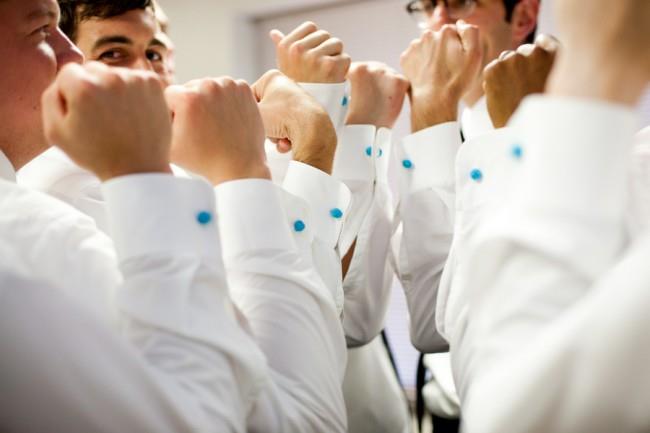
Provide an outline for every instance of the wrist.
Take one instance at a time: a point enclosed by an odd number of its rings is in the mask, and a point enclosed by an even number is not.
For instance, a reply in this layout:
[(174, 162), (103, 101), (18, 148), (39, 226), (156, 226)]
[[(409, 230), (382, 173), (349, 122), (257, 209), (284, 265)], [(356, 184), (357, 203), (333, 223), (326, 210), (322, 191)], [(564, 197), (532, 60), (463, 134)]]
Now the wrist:
[(212, 172), (207, 176), (208, 180), (215, 186), (219, 185), (223, 183), (237, 180), (250, 179), (258, 179), (271, 180), (271, 175), (268, 167), (264, 162), (259, 162), (252, 164), (244, 161), (242, 164), (230, 164), (226, 167), (220, 167)]
[(169, 161), (158, 163), (151, 163), (108, 168), (100, 170), (96, 170), (90, 169), (103, 183), (113, 179), (125, 176), (144, 174), (151, 174), (155, 173), (166, 174), (173, 174)]
[(333, 126), (328, 116), (319, 115), (319, 121), (312, 123), (313, 127), (306, 131), (297, 140), (293, 145), (294, 152), (293, 157), (294, 160), (311, 166), (331, 175), (337, 143), (337, 137)]
[(439, 97), (432, 93), (421, 93), (413, 92), (410, 99), (411, 103), (411, 126), (414, 133), (437, 125), (449, 122), (457, 121), (459, 100), (452, 97)]

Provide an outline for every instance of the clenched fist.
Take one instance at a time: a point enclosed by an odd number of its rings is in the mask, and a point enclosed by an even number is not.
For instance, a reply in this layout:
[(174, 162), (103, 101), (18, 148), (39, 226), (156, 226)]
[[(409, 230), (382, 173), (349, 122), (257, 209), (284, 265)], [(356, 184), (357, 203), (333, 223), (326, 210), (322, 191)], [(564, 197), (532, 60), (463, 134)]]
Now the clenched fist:
[(493, 124), (496, 128), (504, 127), (523, 99), (531, 94), (544, 92), (548, 78), (553, 66), (558, 46), (557, 42), (549, 36), (541, 35), (536, 38), (535, 44), (522, 45), (517, 51), (505, 52), (502, 56), (488, 64), (484, 71), (484, 88), (486, 96), (488, 110)]
[(227, 78), (195, 80), (182, 86), (170, 86), (165, 93), (173, 117), (172, 162), (207, 178), (215, 185), (228, 181), (249, 178), (271, 179), (263, 147), (264, 139), (264, 132), (262, 120), (253, 93), (247, 83)]
[(56, 80), (43, 94), (43, 110), (45, 134), (50, 143), (58, 146), (80, 166), (91, 171), (104, 181), (115, 177), (137, 173), (156, 172), (169, 172), (169, 153), (171, 134), (171, 120), (164, 96), (161, 82), (155, 74), (118, 68), (111, 68), (99, 63), (91, 62), (83, 66), (75, 64), (66, 65), (60, 72)]
[(348, 74), (348, 79), (351, 85), (351, 99), (346, 124), (351, 125), (369, 124), (378, 127), (392, 128), (401, 112), (406, 94), (409, 88), (409, 83), (406, 78), (384, 64), (376, 62), (354, 63)]
[(312, 22), (305, 22), (286, 36), (278, 30), (271, 31), (270, 36), (276, 47), (277, 63), (280, 71), (296, 82), (307, 83), (343, 83), (351, 63), (350, 57), (344, 53), (343, 43), (338, 39), (331, 36), (328, 32), (321, 30)]
[(267, 137), (273, 140), (289, 143), (294, 160), (310, 165), (327, 173), (331, 173), (337, 142), (336, 132), (327, 112), (321, 107), (319, 103), (294, 82), (277, 70), (273, 70), (266, 73), (253, 87), (263, 119)]
[(482, 61), (482, 50), (479, 40), (479, 29), (460, 21), (455, 25), (446, 25), (436, 32), (427, 31), (418, 39), (414, 40), (401, 57), (401, 64), (404, 74), (411, 84), (410, 94), (412, 113), (412, 128), (414, 132), (445, 122), (456, 120), (459, 101), (469, 89), (480, 73)]

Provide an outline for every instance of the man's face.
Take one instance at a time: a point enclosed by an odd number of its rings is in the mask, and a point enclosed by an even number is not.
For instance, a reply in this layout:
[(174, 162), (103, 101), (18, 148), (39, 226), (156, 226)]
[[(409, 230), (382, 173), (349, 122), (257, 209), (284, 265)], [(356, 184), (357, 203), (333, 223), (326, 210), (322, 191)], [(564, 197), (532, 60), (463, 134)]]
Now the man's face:
[(54, 80), (59, 69), (66, 63), (83, 61), (80, 53), (58, 28), (59, 10), (56, 0), (0, 0), (0, 56), (3, 60), (3, 66), (0, 70), (0, 117), (2, 121), (0, 132), (0, 147), (8, 156), (15, 168), (19, 168), (46, 149), (41, 116), (41, 95)]
[(152, 9), (141, 10), (137, 9), (115, 17), (104, 19), (91, 19), (83, 21), (78, 26), (76, 43), (82, 51), (87, 59), (101, 62), (109, 66), (122, 67), (156, 72), (166, 84), (171, 84), (166, 64), (170, 55), (169, 48), (161, 34)]

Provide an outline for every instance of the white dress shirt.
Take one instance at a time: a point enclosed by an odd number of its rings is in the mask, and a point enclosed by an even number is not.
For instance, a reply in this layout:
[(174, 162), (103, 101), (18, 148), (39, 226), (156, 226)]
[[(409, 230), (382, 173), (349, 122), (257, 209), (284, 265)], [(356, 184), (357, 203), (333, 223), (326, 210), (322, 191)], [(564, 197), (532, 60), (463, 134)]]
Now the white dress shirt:
[(513, 123), (525, 152), (515, 178), (517, 186), (501, 210), (480, 228), (468, 262), (474, 271), (462, 287), (470, 307), (464, 310), (452, 339), (455, 372), (464, 403), (465, 431), (497, 432), (510, 431), (545, 432), (641, 432), (650, 429), (650, 413), (647, 409), (650, 387), (647, 317), (650, 304), (647, 259), (650, 249), (648, 233), (638, 234), (631, 245), (627, 243), (629, 163), (636, 121), (633, 110), (600, 102), (566, 98), (528, 97)]
[[(62, 202), (13, 184), (14, 172), (0, 152), (0, 243), (4, 266), (60, 291), (57, 296), (70, 298), (103, 326), (114, 325), (140, 356), (130, 361), (117, 351), (115, 365), (92, 350), (82, 357), (76, 349), (76, 364), (66, 367), (85, 376), (97, 376), (96, 382), (123, 386), (131, 409), (123, 413), (123, 403), (106, 401), (105, 405), (91, 408), (101, 431), (150, 431), (150, 426), (156, 431), (244, 431), (246, 417), (267, 382), (263, 355), (240, 325), (229, 299), (216, 228), (205, 216), (214, 214), (215, 203), (211, 188), (202, 182), (157, 175), (126, 176), (106, 183), (104, 193), (107, 198), (107, 214), (114, 233), (114, 243), (95, 228), (93, 221)], [(82, 387), (65, 387), (66, 376), (57, 376), (43, 383), (51, 385), (55, 396), (71, 398), (57, 403), (77, 412), (88, 403)], [(46, 422), (52, 413), (45, 411), (42, 419), (23, 402), (18, 403), (37, 422)], [(38, 335), (26, 335), (28, 347), (38, 350)], [(66, 362), (64, 358), (51, 360), (52, 374)], [(34, 322), (34, 314), (17, 310)], [(34, 388), (16, 389), (29, 395)], [(20, 362), (24, 353), (7, 362)], [(111, 400), (111, 393), (97, 399)], [(73, 329), (72, 338), (83, 333)], [(78, 342), (64, 343), (71, 347)]]
[[(91, 220), (56, 200), (11, 184), (3, 197), (0, 223), (5, 240), (17, 250), (29, 269), (53, 285), (65, 289), (91, 304), (99, 311), (111, 305), (111, 296), (122, 282), (122, 272), (138, 273), (136, 283), (145, 284), (146, 278), (158, 280), (145, 290), (119, 291), (115, 297), (119, 312), (137, 317), (124, 328), (132, 340), (153, 351), (151, 356), (183, 377), (205, 407), (205, 416), (192, 415), (194, 423), (209, 425), (209, 418), (229, 417), (239, 422), (233, 431), (302, 431), (325, 432), (346, 430), (345, 409), (340, 388), (345, 364), (345, 345), (332, 298), (293, 238), (279, 198), (274, 199), (275, 187), (268, 181), (242, 181), (225, 184), (216, 214), (214, 191), (204, 181), (152, 175), (120, 178), (102, 186), (110, 232), (119, 255), (136, 255), (119, 268), (110, 241), (96, 229)], [(230, 378), (234, 369), (237, 387), (227, 395), (240, 395), (241, 399), (231, 399), (228, 406), (218, 404), (214, 383), (206, 378), (219, 378), (213, 370), (219, 366), (204, 353), (193, 363), (183, 348), (165, 347), (170, 344), (161, 338), (161, 349), (152, 344), (151, 330), (157, 327), (177, 333), (186, 338), (218, 344), (232, 352), (230, 361), (220, 374)], [(231, 305), (223, 268), (217, 226), (224, 231), (223, 256), (228, 263), (237, 258), (238, 267), (229, 269), (228, 278), (246, 318)], [(251, 332), (266, 358), (242, 330), (236, 338), (222, 322), (227, 319), (239, 323)], [(214, 302), (227, 310), (227, 315), (214, 313)], [(31, 209), (34, 214), (27, 218), (15, 209)], [(216, 422), (212, 427), (195, 429), (199, 431), (222, 430)], [(158, 248), (167, 253), (168, 259), (155, 254)], [(276, 224), (273, 231), (267, 230), (266, 221)], [(307, 353), (303, 356), (293, 356), (298, 349)]]

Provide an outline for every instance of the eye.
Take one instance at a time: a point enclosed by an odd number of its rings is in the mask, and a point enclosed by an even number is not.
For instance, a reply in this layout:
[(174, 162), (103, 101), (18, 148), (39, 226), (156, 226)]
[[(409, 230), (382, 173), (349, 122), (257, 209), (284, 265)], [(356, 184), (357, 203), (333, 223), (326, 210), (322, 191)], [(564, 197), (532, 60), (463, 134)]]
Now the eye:
[(158, 52), (153, 50), (150, 50), (146, 52), (147, 59), (151, 62), (162, 62), (163, 60), (163, 56), (162, 54)]
[(34, 36), (44, 40), (50, 37), (52, 33), (52, 29), (51, 25), (48, 24), (38, 28), (31, 34)]
[(98, 56), (98, 60), (105, 62), (116, 62), (124, 60), (127, 56), (127, 54), (120, 50), (112, 49), (102, 53)]

